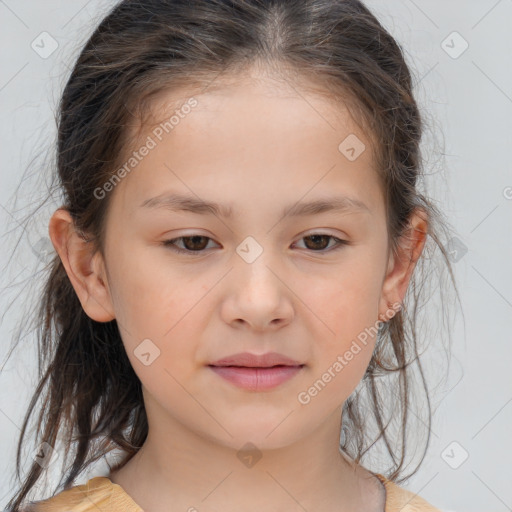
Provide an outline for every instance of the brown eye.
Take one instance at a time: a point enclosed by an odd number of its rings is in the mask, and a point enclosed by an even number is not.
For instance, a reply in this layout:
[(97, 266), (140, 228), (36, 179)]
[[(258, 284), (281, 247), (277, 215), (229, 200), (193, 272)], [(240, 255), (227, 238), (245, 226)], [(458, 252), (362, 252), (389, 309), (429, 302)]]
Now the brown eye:
[[(185, 236), (163, 241), (162, 244), (176, 252), (194, 256), (199, 256), (207, 252), (207, 245), (212, 239), (208, 237), (200, 235), (194, 235), (190, 236)], [(331, 235), (318, 233), (306, 236), (300, 239), (306, 241), (305, 245), (307, 250), (320, 253), (325, 253), (339, 248), (343, 245), (349, 245), (348, 241), (342, 240)], [(336, 243), (329, 245), (331, 240)], [(181, 241), (182, 248), (177, 244)]]
[(308, 249), (312, 249), (323, 250), (328, 247), (329, 243), (329, 239), (334, 238), (328, 235), (313, 235), (305, 237), (304, 236), (304, 240), (310, 240), (312, 244), (305, 244)]
[[(179, 253), (184, 253), (194, 255), (195, 252), (199, 255), (205, 252), (204, 248), (205, 249), (211, 239), (207, 237), (200, 235), (195, 235), (189, 236), (180, 237), (162, 242), (163, 246), (169, 247), (173, 250)], [(177, 245), (177, 241), (182, 241), (184, 249)]]
[[(331, 250), (335, 250), (339, 248), (343, 245), (348, 245), (349, 242), (342, 240), (331, 235), (318, 233), (306, 236), (300, 239), (306, 241), (305, 243), (306, 249), (315, 252), (329, 252)], [(329, 246), (329, 242), (332, 239), (336, 243), (333, 245)], [(332, 247), (332, 249), (327, 248)]]
[(196, 251), (201, 250), (205, 248), (207, 244), (208, 237), (200, 236), (192, 236), (188, 237), (182, 237), (183, 241), (184, 241), (184, 245), (187, 250)]

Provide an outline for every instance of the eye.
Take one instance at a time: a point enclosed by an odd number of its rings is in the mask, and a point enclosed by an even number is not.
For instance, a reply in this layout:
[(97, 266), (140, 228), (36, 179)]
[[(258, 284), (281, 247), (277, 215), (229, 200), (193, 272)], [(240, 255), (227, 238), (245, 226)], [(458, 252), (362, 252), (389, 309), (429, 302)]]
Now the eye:
[[(205, 248), (205, 241), (213, 239), (200, 235), (193, 235), (189, 236), (179, 237), (174, 239), (166, 240), (162, 242), (164, 246), (169, 247), (173, 250), (177, 252), (191, 255), (195, 255), (194, 252), (198, 255), (205, 252), (203, 249)], [(178, 241), (183, 241), (185, 249), (178, 247), (176, 243)]]
[[(195, 256), (204, 253), (209, 241), (213, 240), (208, 237), (200, 235), (193, 235), (191, 236), (185, 236), (163, 241), (162, 245), (171, 248), (174, 252)], [(306, 248), (314, 252), (327, 252), (341, 248), (344, 245), (349, 245), (348, 241), (340, 239), (328, 234), (314, 233), (301, 238), (301, 240), (306, 240)], [(335, 244), (330, 246), (332, 248), (326, 251), (329, 246), (329, 240), (333, 240)], [(177, 242), (182, 241), (184, 248), (179, 247)]]
[[(309, 243), (306, 243), (306, 248), (311, 250), (314, 252), (329, 252), (332, 250), (336, 250), (340, 248), (344, 245), (348, 245), (350, 243), (348, 241), (337, 238), (332, 235), (319, 233), (314, 233), (301, 238), (301, 240), (309, 241)], [(326, 247), (329, 247), (328, 240), (331, 239), (336, 242), (335, 243), (330, 250), (326, 251)]]

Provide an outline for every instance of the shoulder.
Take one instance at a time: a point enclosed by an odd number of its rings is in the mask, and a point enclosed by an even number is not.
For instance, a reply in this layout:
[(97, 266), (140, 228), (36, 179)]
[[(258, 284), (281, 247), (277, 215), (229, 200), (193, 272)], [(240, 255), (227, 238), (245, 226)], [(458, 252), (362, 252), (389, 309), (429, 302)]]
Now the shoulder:
[[(96, 477), (89, 480), (86, 484), (78, 485), (62, 491), (53, 497), (40, 501), (31, 503), (23, 512), (143, 512), (142, 508), (137, 505), (121, 486), (113, 483), (106, 477)], [(385, 512), (441, 512), (418, 495), (400, 487), (382, 475), (375, 474), (383, 484), (386, 490), (386, 497)]]
[(386, 490), (386, 499), (385, 512), (442, 512), (437, 508), (436, 508), (418, 495), (412, 492), (402, 488), (382, 475), (376, 473), (376, 475), (383, 484)]
[(30, 503), (28, 507), (23, 510), (27, 512), (139, 512), (144, 512), (119, 485), (115, 484), (107, 477), (96, 477), (89, 480), (86, 484), (78, 485), (72, 487), (64, 490), (52, 497), (44, 500)]

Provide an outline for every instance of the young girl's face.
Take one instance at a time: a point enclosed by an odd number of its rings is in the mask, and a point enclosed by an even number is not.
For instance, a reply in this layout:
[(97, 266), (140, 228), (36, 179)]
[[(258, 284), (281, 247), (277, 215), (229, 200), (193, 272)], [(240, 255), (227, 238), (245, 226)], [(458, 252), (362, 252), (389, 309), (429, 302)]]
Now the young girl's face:
[[(375, 345), (375, 326), (390, 310), (388, 304), (401, 299), (388, 252), (384, 197), (378, 181), (367, 135), (361, 132), (342, 105), (285, 83), (263, 79), (240, 81), (202, 93), (183, 90), (162, 95), (154, 107), (163, 123), (176, 114), (172, 124), (145, 127), (139, 140), (128, 152), (137, 151), (137, 163), (113, 190), (106, 223), (105, 260), (106, 299), (97, 298), (117, 320), (128, 357), (142, 383), (150, 428), (165, 431), (177, 425), (237, 449), (249, 441), (261, 449), (283, 446), (313, 433), (321, 424), (339, 425), (341, 407), (363, 376)], [(246, 389), (222, 377), (209, 366), (215, 361), (243, 351), (258, 355), (273, 351), (299, 362), (302, 367), (286, 380), (270, 388)], [(344, 209), (326, 208), (319, 212), (305, 205), (321, 200), (345, 205)], [(218, 209), (197, 205), (201, 202), (218, 204)], [(179, 206), (187, 197), (190, 210)], [(282, 215), (290, 208), (299, 214)], [(189, 100), (190, 108), (178, 108)]]

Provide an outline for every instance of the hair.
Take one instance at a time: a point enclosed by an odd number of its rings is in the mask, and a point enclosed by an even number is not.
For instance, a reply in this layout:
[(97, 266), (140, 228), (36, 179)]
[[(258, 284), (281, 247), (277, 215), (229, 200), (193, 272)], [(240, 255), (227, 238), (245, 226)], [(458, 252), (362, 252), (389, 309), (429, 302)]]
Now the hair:
[[(413, 273), (402, 307), (392, 318), (380, 325), (373, 356), (360, 384), (343, 405), (340, 447), (358, 463), (377, 442), (383, 443), (391, 462), (385, 473), (394, 482), (404, 481), (417, 471), (425, 456), (430, 440), (431, 398), (421, 365), (417, 318), (427, 300), (423, 295), (432, 273), (428, 271), (438, 253), (455, 285), (450, 260), (440, 238), (449, 228), (442, 214), (420, 189), (423, 167), (420, 145), (425, 122), (413, 95), (412, 77), (401, 47), (359, 0), (125, 0), (112, 7), (81, 50), (60, 99), (57, 123), (56, 181), (64, 199), (62, 207), (69, 211), (77, 229), (99, 251), (103, 251), (105, 221), (111, 194), (100, 200), (93, 193), (114, 175), (131, 140), (127, 128), (148, 114), (151, 101), (161, 92), (223, 83), (221, 76), (238, 77), (256, 63), (286, 79), (313, 88), (348, 107), (355, 121), (370, 135), (379, 181), (384, 192), (389, 245), (395, 252), (414, 212), (422, 211), (428, 220), (427, 242)], [(116, 321), (96, 322), (85, 314), (58, 255), (48, 265), (37, 321), (39, 367), (38, 384), (26, 412), (17, 447), (16, 472), (20, 479), (21, 452), (28, 423), (38, 401), (42, 400), (37, 422), (36, 441), (54, 447), (62, 439), (67, 462), (71, 446), (75, 451), (59, 485), (67, 489), (82, 471), (109, 452), (120, 448), (126, 455), (114, 468), (120, 469), (142, 446), (148, 434), (148, 424), (139, 380), (126, 354)], [(413, 384), (413, 362), (419, 371), (423, 397), (419, 407), (427, 412), (426, 439), (420, 462), (410, 474), (405, 475), (411, 407), (420, 394)], [(45, 469), (34, 460), (20, 488), (8, 503), (8, 510), (17, 512)], [(448, 280), (440, 278), (439, 289)]]

